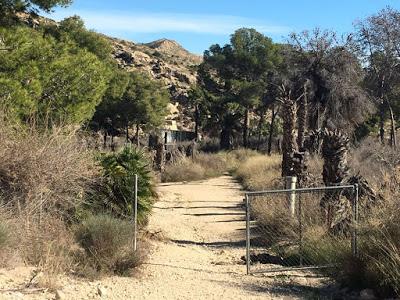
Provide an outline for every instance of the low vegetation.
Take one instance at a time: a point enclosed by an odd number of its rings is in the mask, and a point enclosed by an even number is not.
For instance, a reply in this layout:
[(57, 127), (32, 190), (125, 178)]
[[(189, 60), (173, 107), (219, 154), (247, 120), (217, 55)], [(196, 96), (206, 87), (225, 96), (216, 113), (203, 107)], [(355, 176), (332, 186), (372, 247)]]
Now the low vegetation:
[(49, 287), (55, 287), (57, 274), (74, 272), (92, 277), (111, 272), (124, 274), (142, 262), (144, 249), (134, 253), (132, 249), (132, 221), (133, 174), (139, 174), (140, 199), (138, 213), (140, 220), (144, 225), (156, 197), (152, 174), (144, 154), (131, 148), (126, 148), (119, 152), (111, 154), (97, 154), (88, 149), (82, 134), (71, 127), (54, 127), (45, 131), (34, 127), (24, 127), (3, 121), (0, 125), (0, 167), (1, 213), (2, 219), (0, 225), (0, 264), (10, 266), (22, 261), (37, 268), (46, 274), (41, 283)]
[[(360, 222), (358, 228), (359, 244), (357, 257), (353, 257), (349, 238), (327, 234), (325, 223), (320, 217), (319, 197), (302, 198), (313, 204), (306, 205), (303, 210), (304, 218), (308, 222), (304, 225), (302, 254), (304, 262), (312, 264), (338, 264), (336, 268), (326, 270), (330, 275), (346, 286), (358, 289), (373, 288), (380, 297), (387, 297), (400, 292), (400, 230), (399, 223), (400, 207), (398, 202), (399, 192), (399, 156), (397, 152), (389, 147), (376, 145), (367, 139), (350, 153), (351, 171), (363, 175), (374, 190), (378, 191), (382, 201), (369, 209), (361, 209)], [(298, 235), (298, 226), (290, 215), (285, 196), (280, 197), (276, 195), (267, 199), (259, 198), (253, 201), (251, 209), (252, 214), (257, 221), (262, 232), (262, 242), (285, 260), (285, 263), (298, 263), (298, 253), (292, 251), (291, 242), (297, 243)], [(258, 155), (246, 159), (240, 164), (235, 173), (247, 189), (253, 190), (283, 188), (283, 183), (281, 179), (280, 168), (281, 157)], [(309, 167), (310, 176), (318, 185), (322, 185), (322, 161), (316, 156), (310, 158)], [(265, 207), (266, 199), (271, 205)]]
[(101, 176), (94, 184), (84, 205), (87, 210), (99, 213), (106, 212), (120, 218), (131, 218), (133, 211), (133, 205), (135, 181), (135, 175), (138, 175), (138, 221), (143, 224), (146, 222), (148, 214), (150, 213), (153, 203), (157, 197), (154, 187), (153, 176), (151, 165), (145, 153), (130, 146), (123, 148), (120, 152), (112, 153), (101, 153), (98, 159), (101, 167)]
[(101, 215), (90, 216), (77, 225), (74, 231), (77, 243), (85, 250), (80, 262), (83, 265), (81, 269), (85, 274), (95, 274), (99, 272), (105, 273), (112, 272), (119, 274), (124, 274), (141, 263), (142, 258), (139, 254), (140, 252), (133, 250), (133, 227), (131, 222), (115, 218), (109, 215)]
[(213, 177), (221, 176), (227, 173), (231, 173), (235, 171), (243, 161), (245, 161), (248, 157), (252, 157), (257, 155), (256, 151), (244, 149), (234, 150), (225, 152), (211, 153), (198, 153), (191, 158), (184, 157), (170, 164), (167, 164), (161, 175), (162, 182), (171, 182), (188, 181), (201, 180)]
[(239, 164), (235, 173), (236, 176), (247, 190), (262, 190), (266, 188), (282, 187), (282, 182), (280, 174), (281, 170), (281, 157), (277, 155), (268, 156), (266, 155), (259, 154), (248, 158), (244, 160)]

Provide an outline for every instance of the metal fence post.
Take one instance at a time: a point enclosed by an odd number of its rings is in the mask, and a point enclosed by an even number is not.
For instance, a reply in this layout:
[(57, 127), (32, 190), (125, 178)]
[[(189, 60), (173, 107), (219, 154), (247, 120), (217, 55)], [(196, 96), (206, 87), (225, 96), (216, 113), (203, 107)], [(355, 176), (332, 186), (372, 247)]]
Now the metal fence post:
[(249, 201), (249, 197), (246, 193), (245, 197), (246, 209), (246, 261), (247, 275), (251, 274), (250, 273), (250, 210)]
[[(293, 217), (295, 216), (296, 204), (296, 193), (297, 192), (293, 191), (289, 193), (288, 194), (288, 201), (290, 209), (291, 216)], [(293, 176), (287, 176), (286, 179), (286, 188), (291, 190), (295, 190), (296, 189), (297, 177)]]
[(303, 232), (302, 213), (302, 206), (301, 193), (299, 193), (298, 196), (298, 213), (299, 231), (299, 262), (301, 268), (303, 265)]
[(138, 191), (138, 176), (136, 173), (134, 176), (134, 197), (132, 205), (133, 211), (134, 232), (134, 236), (133, 247), (134, 251), (138, 250), (137, 249), (137, 219), (138, 201), (138, 195), (137, 197)]
[(358, 184), (354, 184), (354, 192), (355, 194), (353, 198), (352, 209), (353, 216), (352, 243), (352, 252), (353, 256), (357, 256), (358, 254), (358, 243), (357, 238), (358, 231), (357, 233), (358, 219), (358, 208), (359, 188)]

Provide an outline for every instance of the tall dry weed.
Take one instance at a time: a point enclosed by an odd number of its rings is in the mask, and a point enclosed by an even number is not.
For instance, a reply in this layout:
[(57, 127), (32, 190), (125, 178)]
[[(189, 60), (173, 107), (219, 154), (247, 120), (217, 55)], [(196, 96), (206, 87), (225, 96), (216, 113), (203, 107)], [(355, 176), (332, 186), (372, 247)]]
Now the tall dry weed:
[(76, 129), (71, 127), (60, 127), (45, 131), (40, 131), (35, 128), (12, 127), (0, 122), (0, 197), (3, 205), (7, 206), (20, 215), (34, 215), (42, 211), (64, 214), (73, 208), (83, 200), (84, 192), (95, 171), (93, 159), (84, 142), (79, 140)]

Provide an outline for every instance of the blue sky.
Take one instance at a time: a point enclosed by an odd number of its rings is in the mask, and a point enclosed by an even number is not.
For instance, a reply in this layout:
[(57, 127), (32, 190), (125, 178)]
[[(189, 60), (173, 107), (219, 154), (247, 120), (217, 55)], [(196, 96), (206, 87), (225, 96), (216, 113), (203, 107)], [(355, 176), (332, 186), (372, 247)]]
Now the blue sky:
[(199, 1), (191, 0), (111, 0), (102, 1), (90, 0), (74, 0), (74, 4), (67, 8), (58, 8), (49, 16), (57, 20), (76, 14), (83, 18), (88, 28), (105, 34), (138, 42), (148, 42), (161, 38), (166, 38), (175, 40), (192, 52), (200, 54), (212, 44), (226, 44), (235, 29), (242, 27), (252, 27), (270, 37), (275, 41), (283, 41), (290, 32), (296, 32), (317, 27), (334, 30), (340, 33), (351, 32), (354, 21), (372, 14), (389, 5), (394, 8), (400, 9), (400, 0), (282, 0), (203, 0)]

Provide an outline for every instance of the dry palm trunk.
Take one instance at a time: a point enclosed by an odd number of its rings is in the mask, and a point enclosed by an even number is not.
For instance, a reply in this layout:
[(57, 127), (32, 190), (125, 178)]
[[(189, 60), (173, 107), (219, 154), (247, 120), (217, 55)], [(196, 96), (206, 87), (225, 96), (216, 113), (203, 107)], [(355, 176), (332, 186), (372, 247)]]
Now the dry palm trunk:
[(318, 154), (320, 153), (321, 143), (323, 137), (321, 136), (323, 135), (321, 131), (310, 131), (312, 132), (308, 132), (307, 137), (306, 137), (303, 145), (305, 150), (311, 154)]
[(302, 188), (309, 178), (309, 174), (307, 171), (308, 152), (297, 152), (297, 151), (293, 153), (293, 168), (294, 174), (297, 178), (298, 186)]
[[(324, 159), (323, 173), (322, 173), (325, 186), (335, 186), (343, 184), (348, 174), (347, 158), (349, 146), (349, 139), (338, 131), (331, 131), (325, 130), (323, 140), (322, 151), (322, 155)], [(346, 232), (351, 222), (351, 205), (348, 199), (343, 195), (342, 191), (331, 191), (326, 192), (320, 203), (329, 231), (335, 233), (342, 232)]]
[(297, 144), (300, 151), (303, 151), (305, 136), (307, 125), (308, 112), (307, 110), (308, 106), (307, 99), (307, 85), (305, 82), (304, 87), (304, 91), (302, 96), (299, 100), (297, 116), (298, 133), (297, 138)]
[(296, 116), (296, 101), (291, 98), (291, 91), (286, 91), (284, 87), (282, 90), (282, 107), (283, 129), (282, 152), (283, 152), (282, 169), (282, 176), (293, 176), (295, 175), (294, 171), (293, 158), (294, 153), (297, 149), (296, 144), (295, 132)]
[(382, 202), (384, 198), (373, 189), (365, 178), (358, 174), (359, 175), (352, 176), (348, 179), (347, 184), (353, 184), (351, 185), (357, 184), (359, 188), (359, 198), (358, 196), (359, 202), (359, 206), (364, 212), (367, 211), (378, 204)]
[(297, 121), (297, 146), (300, 152), (295, 152), (293, 156), (294, 172), (298, 178), (299, 186), (303, 186), (304, 182), (306, 182), (308, 176), (307, 169), (307, 156), (306, 149), (304, 149), (305, 135), (307, 127), (308, 110), (307, 95), (307, 81), (303, 86), (303, 93), (298, 100)]

